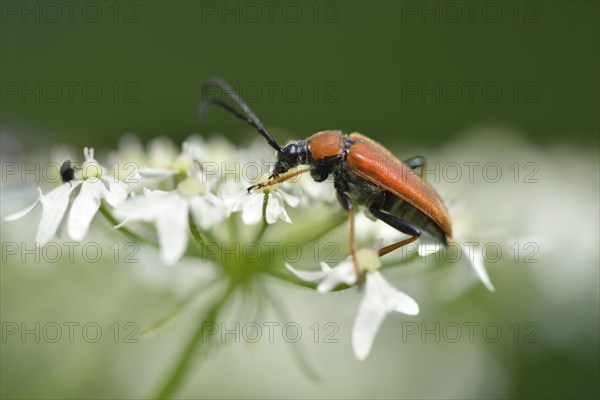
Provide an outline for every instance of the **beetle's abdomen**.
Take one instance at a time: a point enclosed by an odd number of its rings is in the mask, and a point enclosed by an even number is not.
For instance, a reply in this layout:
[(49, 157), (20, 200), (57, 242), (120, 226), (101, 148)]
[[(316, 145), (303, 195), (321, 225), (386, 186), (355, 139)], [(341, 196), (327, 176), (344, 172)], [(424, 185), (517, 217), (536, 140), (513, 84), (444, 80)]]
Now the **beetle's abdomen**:
[(387, 198), (385, 204), (380, 208), (384, 211), (416, 226), (423, 232), (426, 232), (439, 242), (446, 246), (447, 246), (447, 237), (445, 232), (440, 228), (441, 227), (425, 214), (411, 204), (397, 197), (390, 192), (386, 192)]

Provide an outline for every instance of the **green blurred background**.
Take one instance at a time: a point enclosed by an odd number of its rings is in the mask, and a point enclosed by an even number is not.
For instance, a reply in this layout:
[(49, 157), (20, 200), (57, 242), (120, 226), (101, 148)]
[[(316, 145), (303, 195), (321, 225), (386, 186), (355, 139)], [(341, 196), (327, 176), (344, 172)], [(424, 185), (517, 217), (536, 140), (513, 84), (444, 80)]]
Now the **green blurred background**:
[[(93, 24), (95, 7), (85, 8), (85, 2), (74, 8), (73, 24), (67, 9), (61, 11), (62, 18), (57, 23), (43, 22), (53, 18), (53, 10), (33, 1), (4, 11), (2, 27), (2, 83), (46, 84), (48, 92), (37, 105), (32, 94), (21, 100), (22, 88), (2, 99), (3, 123), (25, 123), (49, 136), (48, 140), (76, 141), (77, 145), (112, 146), (125, 130), (146, 137), (166, 135), (180, 141), (191, 132), (220, 130), (234, 136), (241, 128), (232, 118), (210, 118), (205, 128), (200, 128), (196, 112), (202, 80), (215, 75), (242, 86), (252, 95), (255, 84), (263, 91), (252, 106), (267, 125), (287, 128), (293, 138), (326, 129), (357, 130), (384, 140), (433, 145), (450, 139), (456, 131), (478, 123), (507, 123), (522, 129), (531, 140), (545, 144), (566, 137), (583, 144), (597, 143), (599, 97), (598, 90), (599, 44), (598, 3), (594, 1), (502, 2), (475, 2), (472, 7), (452, 7), (442, 2), (310, 2), (274, 3), (272, 16), (264, 3), (252, 8), (242, 2), (145, 1), (115, 5), (110, 2), (98, 2), (101, 17)], [(102, 93), (94, 104), (95, 90), (90, 87), (89, 102), (83, 93), (86, 82), (101, 85)], [(440, 84), (438, 103), (434, 94), (414, 94), (406, 89), (433, 89)], [(64, 92), (57, 102), (51, 84), (59, 82)], [(65, 82), (76, 82), (72, 103)], [(268, 82), (278, 83), (270, 102)], [(27, 5), (40, 13), (21, 15)], [(295, 97), (294, 86), (299, 85), (303, 93)], [(287, 100), (282, 88), (291, 83)], [(473, 98), (469, 97), (468, 83), (473, 83)], [(484, 85), (491, 84), (487, 100)], [(464, 93), (456, 94), (455, 83)], [(255, 24), (253, 15), (262, 15)], [(496, 86), (503, 92), (495, 96)]]
[[(264, 123), (283, 141), (327, 129), (360, 131), (386, 144), (404, 159), (421, 151), (431, 160), (494, 160), (507, 169), (515, 162), (534, 161), (540, 166), (539, 185), (466, 185), (454, 191), (475, 201), (480, 224), (503, 227), (513, 239), (544, 234), (540, 263), (533, 266), (505, 260), (490, 273), (499, 291), (491, 296), (479, 285), (445, 303), (430, 292), (444, 287), (415, 288), (423, 311), (417, 322), (498, 322), (505, 331), (501, 342), (398, 341), (404, 318), (386, 320), (369, 361), (361, 364), (352, 359), (348, 334), (358, 301), (357, 296), (317, 298), (316, 294), (275, 283), (269, 288), (282, 296), (293, 318), (307, 332), (314, 321), (339, 323), (339, 345), (305, 342), (310, 358), (324, 377), (316, 384), (301, 373), (288, 343), (230, 344), (193, 370), (182, 397), (519, 398), (598, 398), (598, 134), (600, 130), (600, 10), (598, 1), (476, 2), (400, 1), (196, 2), (190, 1), (74, 2), (73, 15), (63, 3), (3, 1), (1, 33), (2, 141), (4, 160), (28, 159), (56, 144), (114, 149), (124, 133), (133, 132), (145, 141), (164, 135), (179, 143), (192, 133), (222, 133), (240, 145), (256, 136), (235, 119), (215, 109), (202, 124), (197, 115), (202, 80), (218, 75), (237, 87)], [(1, 265), (2, 322), (98, 322), (106, 332), (100, 342), (24, 343), (11, 337), (2, 341), (1, 388), (2, 398), (143, 398), (159, 384), (192, 329), (197, 308), (152, 339), (135, 344), (114, 343), (109, 326), (133, 321), (142, 328), (168, 312), (180, 296), (188, 269), (164, 270), (151, 252), (141, 259), (151, 264), (139, 274), (129, 265), (109, 261), (83, 267), (84, 262), (47, 265), (10, 257)], [(17, 226), (2, 222), (2, 241), (33, 245), (38, 215)], [(536, 342), (513, 341), (513, 323), (534, 323), (539, 329)], [(395, 277), (406, 285), (423, 278), (417, 274)], [(102, 221), (99, 236), (110, 234), (110, 228)], [(4, 202), (13, 188), (2, 186)]]

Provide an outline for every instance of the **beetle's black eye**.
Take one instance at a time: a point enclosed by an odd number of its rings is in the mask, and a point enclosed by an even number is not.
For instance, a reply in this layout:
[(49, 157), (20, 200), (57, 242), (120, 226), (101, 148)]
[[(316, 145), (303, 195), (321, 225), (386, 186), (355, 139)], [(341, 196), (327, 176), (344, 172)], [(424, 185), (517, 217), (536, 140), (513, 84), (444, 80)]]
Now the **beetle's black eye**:
[(299, 151), (300, 150), (298, 145), (296, 144), (290, 144), (289, 146), (288, 144), (287, 152), (290, 154), (297, 154)]

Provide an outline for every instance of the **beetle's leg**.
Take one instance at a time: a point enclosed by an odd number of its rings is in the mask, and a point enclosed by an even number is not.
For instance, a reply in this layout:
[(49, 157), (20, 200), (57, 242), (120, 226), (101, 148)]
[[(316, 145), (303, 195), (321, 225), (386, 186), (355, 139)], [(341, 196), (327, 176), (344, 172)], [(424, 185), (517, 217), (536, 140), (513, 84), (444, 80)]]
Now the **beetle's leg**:
[(305, 173), (310, 171), (310, 167), (306, 167), (290, 171), (292, 172), (282, 174), (278, 176), (271, 178), (268, 180), (249, 187), (247, 189), (248, 193), (249, 192), (255, 189), (260, 189), (277, 184), (281, 183), (301, 174)]
[(382, 256), (388, 253), (406, 245), (414, 241), (420, 237), (421, 231), (419, 228), (412, 224), (385, 212), (376, 207), (372, 207), (368, 210), (377, 218), (394, 228), (403, 233), (410, 235), (411, 237), (388, 246), (384, 247), (380, 250), (379, 255)]
[(405, 165), (413, 170), (419, 169), (419, 174), (423, 180), (424, 178), (425, 180), (426, 165), (426, 161), (425, 157), (421, 156), (416, 156), (408, 159), (403, 162)]
[(338, 200), (344, 209), (348, 212), (349, 224), (349, 246), (350, 252), (353, 262), (354, 269), (357, 277), (357, 281), (360, 281), (360, 273), (356, 256), (355, 234), (354, 221), (354, 211), (353, 204), (349, 196), (345, 193), (338, 187), (336, 189), (336, 193)]

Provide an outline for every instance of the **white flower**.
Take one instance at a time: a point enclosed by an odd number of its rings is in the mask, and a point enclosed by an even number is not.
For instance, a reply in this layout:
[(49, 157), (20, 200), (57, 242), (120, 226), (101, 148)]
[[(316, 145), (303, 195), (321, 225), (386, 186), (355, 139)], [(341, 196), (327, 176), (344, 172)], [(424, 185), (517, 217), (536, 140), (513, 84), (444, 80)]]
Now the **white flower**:
[(475, 225), (472, 221), (473, 218), (468, 214), (464, 208), (457, 204), (450, 206), (450, 210), (453, 220), (453, 242), (459, 246), (462, 253), (479, 279), (489, 291), (493, 292), (495, 289), (485, 267), (484, 259), (482, 251), (482, 244), (478, 241), (472, 240)]
[(479, 279), (490, 292), (494, 292), (495, 288), (491, 281), (486, 269), (483, 255), (481, 247), (467, 247), (468, 242), (464, 243), (459, 243), (463, 252), (466, 256), (471, 265), (475, 273)]
[[(292, 207), (297, 207), (300, 201), (298, 197), (290, 194), (280, 188), (280, 184), (275, 184), (248, 192), (248, 188), (259, 183), (267, 182), (269, 177), (269, 171), (273, 163), (264, 160), (273, 158), (272, 151), (261, 138), (254, 141), (247, 146), (239, 150), (234, 147), (232, 143), (221, 137), (215, 137), (205, 140), (199, 137), (191, 137), (187, 143), (187, 151), (190, 157), (199, 169), (201, 180), (212, 188), (217, 188), (220, 197), (224, 200), (228, 216), (234, 212), (241, 212), (243, 222), (247, 225), (259, 224), (263, 219), (263, 210), (266, 222), (271, 225), (280, 219), (291, 224), (291, 220), (286, 210), (286, 204)], [(266, 200), (266, 209), (263, 209)]]
[(300, 176), (300, 181), (295, 185), (301, 193), (303, 201), (308, 205), (327, 203), (329, 204), (333, 204), (337, 202), (333, 181), (329, 179), (323, 182), (317, 182), (311, 177), (309, 173), (305, 173)]
[(146, 164), (151, 167), (164, 168), (168, 168), (172, 164), (173, 160), (177, 157), (179, 152), (177, 146), (168, 138), (164, 137), (160, 137), (152, 140), (148, 145), (148, 152)]
[(149, 160), (151, 166), (141, 167), (139, 173), (142, 178), (151, 179), (164, 179), (179, 174), (184, 175), (188, 175), (194, 165), (194, 161), (192, 157), (192, 146), (187, 142), (182, 143), (182, 149), (180, 155), (172, 154), (172, 150), (168, 143), (163, 141), (156, 141), (151, 147), (151, 156)]
[[(366, 286), (364, 296), (360, 304), (354, 323), (352, 334), (352, 345), (355, 356), (358, 360), (365, 360), (370, 352), (376, 334), (387, 314), (393, 311), (399, 312), (409, 315), (417, 315), (419, 311), (418, 303), (409, 296), (391, 286), (378, 270), (381, 265), (378, 254), (379, 249), (359, 249), (356, 255), (360, 271), (366, 272)], [(348, 258), (334, 268), (330, 268), (326, 263), (321, 263), (322, 271), (309, 272), (296, 270), (286, 263), (286, 267), (300, 279), (312, 282), (320, 282), (316, 289), (321, 293), (330, 291), (340, 284), (352, 285), (357, 282), (352, 259)]]
[(124, 221), (119, 226), (134, 221), (141, 221), (154, 223), (158, 232), (158, 239), (160, 247), (160, 257), (162, 262), (167, 265), (171, 265), (177, 262), (183, 255), (187, 247), (188, 242), (189, 220), (190, 216), (201, 229), (205, 230), (222, 221), (226, 216), (226, 211), (223, 202), (215, 195), (207, 191), (205, 187), (196, 176), (191, 176), (179, 183), (176, 191), (169, 192), (145, 190), (143, 195), (128, 200), (115, 209), (115, 215)]
[(133, 191), (141, 192), (142, 188), (140, 184), (141, 180), (139, 173), (140, 165), (144, 165), (146, 161), (146, 153), (139, 139), (134, 134), (127, 134), (119, 140), (119, 149), (108, 154), (108, 162), (114, 174), (119, 180), (128, 184)]
[(370, 352), (373, 342), (378, 330), (386, 315), (393, 311), (400, 312), (409, 315), (417, 315), (419, 312), (419, 307), (415, 300), (406, 294), (392, 287), (379, 271), (375, 271), (367, 273), (365, 294), (359, 308), (354, 324), (352, 334), (352, 342), (354, 353), (359, 360), (364, 360)]
[(242, 211), (242, 219), (245, 224), (250, 225), (257, 224), (262, 220), (263, 214), (263, 207), (264, 201), (268, 201), (265, 211), (265, 219), (268, 224), (272, 224), (276, 222), (280, 219), (288, 223), (292, 223), (285, 208), (286, 203), (292, 207), (296, 207), (299, 202), (298, 198), (279, 190), (269, 190), (264, 192), (245, 194), (239, 200), (233, 207), (233, 211)]
[(81, 187), (71, 206), (67, 222), (67, 230), (71, 239), (80, 241), (85, 237), (94, 216), (99, 209), (102, 200), (114, 207), (121, 203), (128, 196), (128, 189), (126, 185), (106, 173), (106, 169), (101, 166), (94, 158), (94, 149), (84, 148), (85, 161), (76, 173), (76, 179), (65, 183), (44, 195), (39, 188), (39, 198), (35, 203), (23, 210), (5, 217), (9, 221), (18, 219), (30, 213), (40, 204), (42, 205), (42, 215), (36, 236), (36, 241), (39, 246), (43, 246), (55, 235), (68, 207), (71, 194), (76, 188)]
[[(242, 211), (242, 219), (245, 224), (250, 225), (258, 224), (263, 218), (263, 214), (264, 202), (267, 202), (266, 209), (264, 209), (265, 219), (269, 225), (281, 220), (291, 224), (291, 220), (286, 210), (285, 205), (287, 204), (292, 207), (297, 207), (300, 201), (297, 197), (289, 194), (280, 189), (280, 185), (276, 184), (248, 193), (245, 188), (241, 195), (235, 196), (222, 195), (230, 213)], [(264, 174), (262, 177), (264, 182), (268, 179), (268, 175)]]
[[(191, 157), (191, 149), (190, 139), (182, 144), (180, 151), (171, 140), (161, 137), (152, 140), (148, 145), (146, 151), (137, 137), (129, 134), (121, 139), (118, 151), (110, 153), (109, 159), (114, 169), (115, 175), (128, 184), (134, 193), (140, 193), (146, 188), (153, 188), (157, 184), (161, 185), (163, 180), (177, 175), (182, 178), (192, 174), (195, 169), (194, 161)], [(165, 189), (163, 184), (160, 189)]]
[(321, 261), (321, 271), (302, 271), (294, 269), (292, 266), (286, 263), (286, 267), (299, 278), (308, 282), (319, 282), (317, 289), (320, 293), (324, 293), (329, 292), (337, 286), (341, 284), (349, 285), (350, 286), (355, 284), (357, 279), (351, 258), (343, 261), (337, 266), (335, 268), (331, 268), (327, 263)]
[[(201, 164), (209, 163), (220, 168), (225, 165), (240, 161), (238, 152), (235, 146), (224, 137), (220, 136), (213, 136), (207, 139), (192, 134), (186, 141), (189, 151), (189, 156), (194, 160)], [(245, 149), (243, 149), (245, 154)]]

